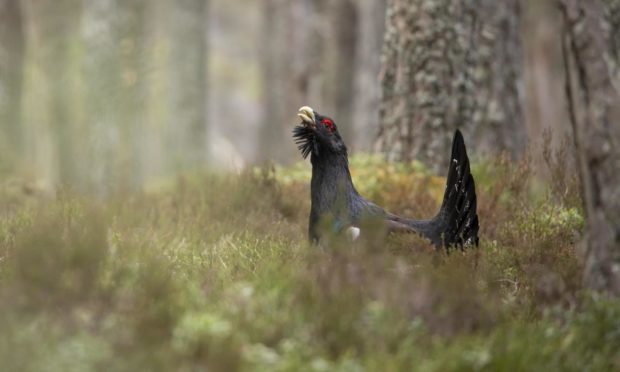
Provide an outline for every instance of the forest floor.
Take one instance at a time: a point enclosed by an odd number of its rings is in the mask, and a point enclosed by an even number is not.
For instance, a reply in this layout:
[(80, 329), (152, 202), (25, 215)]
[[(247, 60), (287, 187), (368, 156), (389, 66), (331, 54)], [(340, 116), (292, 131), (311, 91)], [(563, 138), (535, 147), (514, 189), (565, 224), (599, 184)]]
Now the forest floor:
[[(516, 164), (499, 160), (474, 165), (481, 229), (480, 248), (437, 255), (427, 243), (413, 236), (383, 237), (380, 231), (356, 245), (334, 239), (328, 247), (311, 247), (306, 241), (310, 169), (305, 162), (286, 169), (258, 169), (238, 175), (205, 174), (180, 176), (172, 182), (144, 192), (116, 197), (103, 202), (64, 191), (50, 199), (5, 187), (0, 195), (0, 371), (174, 370), (179, 371), (355, 371), (542, 370), (607, 371), (620, 369), (620, 301), (607, 300), (582, 289), (579, 244), (583, 223), (577, 189), (566, 175), (554, 173), (550, 186), (535, 182), (527, 162)], [(432, 175), (418, 164), (386, 164), (374, 157), (359, 156), (352, 159), (353, 178), (362, 194), (393, 212), (413, 217), (430, 217), (437, 209), (444, 189), (444, 179)]]

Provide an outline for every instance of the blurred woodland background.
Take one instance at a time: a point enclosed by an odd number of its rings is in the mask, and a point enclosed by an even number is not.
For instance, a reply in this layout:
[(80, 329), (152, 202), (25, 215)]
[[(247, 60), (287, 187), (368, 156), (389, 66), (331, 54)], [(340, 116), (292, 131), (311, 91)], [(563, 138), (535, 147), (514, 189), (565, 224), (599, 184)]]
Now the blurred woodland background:
[(555, 0), (457, 1), (392, 1), (388, 7), (385, 0), (336, 1), (332, 0), (281, 0), (241, 1), (219, 0), (145, 1), (87, 0), (1, 0), (0, 5), (0, 111), (2, 135), (0, 139), (0, 173), (11, 174), (45, 188), (64, 184), (105, 196), (117, 191), (140, 188), (150, 181), (190, 169), (213, 167), (229, 169), (269, 161), (288, 163), (297, 158), (290, 134), (297, 108), (307, 104), (335, 118), (352, 151), (382, 151), (394, 159), (418, 159), (437, 170), (443, 169), (453, 127), (464, 128), (473, 156), (506, 151), (514, 158), (521, 156), (529, 144), (538, 149), (543, 132), (550, 131), (556, 144), (571, 135), (567, 105), (562, 47), (566, 24)]

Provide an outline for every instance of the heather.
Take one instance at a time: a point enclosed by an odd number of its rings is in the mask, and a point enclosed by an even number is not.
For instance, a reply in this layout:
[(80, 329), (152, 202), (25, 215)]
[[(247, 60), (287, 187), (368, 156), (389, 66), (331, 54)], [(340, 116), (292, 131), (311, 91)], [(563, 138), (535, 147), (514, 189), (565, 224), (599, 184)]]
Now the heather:
[[(21, 187), (17, 181), (6, 182), (0, 194), (0, 309), (1, 313), (0, 369), (9, 371), (168, 370), (266, 371), (457, 370), (610, 370), (620, 368), (620, 303), (586, 291), (582, 286), (581, 240), (584, 221), (576, 186), (556, 187), (534, 175), (529, 161), (513, 162), (503, 159), (474, 162), (481, 226), (481, 246), (463, 251), (435, 252), (427, 242), (412, 235), (386, 236), (377, 228), (355, 244), (336, 236), (320, 247), (307, 244), (307, 215), (309, 208), (309, 166), (305, 162), (289, 167), (263, 167), (238, 173), (187, 173), (140, 191), (121, 194), (102, 200), (67, 189), (53, 194)], [(379, 156), (357, 155), (351, 159), (352, 176), (360, 192), (397, 213), (429, 218), (439, 205), (445, 181), (417, 163), (385, 163)]]

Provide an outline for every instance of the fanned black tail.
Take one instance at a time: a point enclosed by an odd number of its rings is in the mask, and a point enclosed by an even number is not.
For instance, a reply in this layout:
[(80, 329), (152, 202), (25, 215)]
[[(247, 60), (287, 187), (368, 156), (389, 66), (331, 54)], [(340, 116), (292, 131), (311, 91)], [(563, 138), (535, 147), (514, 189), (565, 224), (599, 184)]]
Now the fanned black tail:
[(477, 212), (477, 203), (474, 180), (470, 172), (470, 166), (462, 134), (458, 129), (454, 136), (445, 193), (441, 207), (437, 215), (432, 220), (414, 220), (405, 218), (392, 214), (387, 215), (388, 230), (395, 232), (412, 232), (420, 234), (430, 240), (437, 248), (444, 247), (448, 248), (456, 246), (462, 248), (468, 245), (478, 245), (479, 240), (478, 235), (479, 226)]
[(470, 172), (470, 166), (463, 137), (460, 131), (456, 130), (453, 140), (452, 149), (445, 193), (440, 210), (436, 216), (430, 221), (435, 231), (436, 245), (442, 245), (446, 247), (455, 246), (462, 247), (466, 245), (478, 245), (479, 240), (478, 235), (479, 226), (477, 212), (477, 203), (474, 179)]

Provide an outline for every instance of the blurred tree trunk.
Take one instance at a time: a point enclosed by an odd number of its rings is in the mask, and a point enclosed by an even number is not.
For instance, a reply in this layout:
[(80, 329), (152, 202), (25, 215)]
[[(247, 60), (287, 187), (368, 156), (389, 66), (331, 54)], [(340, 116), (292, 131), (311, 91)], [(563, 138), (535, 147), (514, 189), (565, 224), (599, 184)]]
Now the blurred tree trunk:
[(358, 3), (351, 0), (328, 0), (321, 8), (317, 17), (317, 22), (321, 22), (320, 37), (320, 42), (323, 47), (321, 61), (321, 65), (324, 77), (323, 92), (323, 105), (318, 110), (335, 119), (345, 142), (352, 146), (353, 140), (353, 113), (356, 94), (355, 87), (355, 78), (357, 70), (358, 25)]
[(170, 136), (176, 142), (172, 144), (173, 154), (182, 154), (183, 159), (179, 159), (183, 167), (189, 167), (194, 168), (203, 165), (206, 160), (207, 148), (207, 119), (206, 115), (207, 91), (207, 0), (179, 0), (171, 3), (171, 50), (170, 73), (170, 89), (174, 127)]
[(39, 89), (45, 90), (45, 95), (42, 102), (37, 102), (36, 109), (50, 114), (45, 118), (51, 133), (55, 154), (57, 173), (56, 179), (64, 184), (70, 184), (77, 179), (76, 168), (76, 144), (73, 140), (75, 127), (75, 120), (76, 76), (72, 75), (76, 68), (78, 46), (80, 34), (78, 28), (80, 24), (81, 4), (79, 0), (30, 0), (28, 3), (32, 18), (30, 23), (33, 31), (32, 39), (34, 42), (30, 49), (34, 56), (36, 67), (42, 71), (44, 81), (35, 83)]
[(143, 172), (145, 159), (143, 158), (144, 134), (147, 127), (145, 121), (146, 116), (147, 72), (146, 68), (148, 56), (146, 42), (147, 36), (147, 22), (151, 0), (141, 0), (123, 1), (117, 1), (119, 14), (119, 25), (116, 36), (119, 49), (118, 53), (121, 65), (121, 88), (119, 92), (121, 101), (119, 106), (120, 118), (119, 122), (120, 128), (120, 187), (124, 190), (132, 190), (142, 186), (144, 178)]
[(280, 162), (287, 161), (294, 145), (289, 135), (293, 125), (297, 121), (296, 110), (303, 105), (313, 105), (314, 103), (306, 101), (308, 91), (312, 89), (311, 79), (317, 70), (312, 70), (316, 60), (320, 58), (320, 50), (312, 24), (316, 20), (314, 2), (309, 0), (291, 2), (284, 0), (263, 0), (262, 27), (260, 38), (261, 51), (262, 89), (264, 98), (262, 123), (258, 136), (257, 159), (261, 161), (274, 160)]
[(478, 51), (477, 69), (473, 71), (473, 76), (481, 76), (472, 80), (478, 83), (473, 89), (476, 95), (478, 111), (482, 116), (472, 140), (479, 145), (479, 150), (496, 153), (505, 151), (515, 159), (524, 153), (527, 142), (527, 134), (524, 111), (525, 102), (524, 91), (524, 60), (521, 34), (522, 10), (521, 0), (506, 0), (501, 2), (494, 0), (481, 0), (471, 9), (480, 11), (477, 17), (479, 30), (475, 30), (476, 44), (482, 49)]
[(23, 79), (22, 69), (24, 57), (24, 34), (22, 16), (21, 2), (17, 0), (0, 0), (0, 132), (3, 137), (0, 141), (0, 156), (9, 158), (8, 164), (14, 164), (19, 159), (22, 143), (21, 123), (20, 119), (21, 105), (21, 95)]
[(358, 4), (358, 25), (357, 30), (358, 34), (357, 47), (357, 66), (355, 80), (355, 101), (353, 109), (353, 143), (365, 151), (371, 150), (377, 131), (379, 120), (380, 91), (379, 74), (381, 67), (381, 57), (380, 53), (382, 45), (385, 26), (385, 16), (386, 0), (360, 0)]
[(169, 0), (150, 0), (148, 4), (144, 37), (145, 49), (144, 53), (145, 85), (144, 99), (145, 113), (144, 118), (145, 130), (142, 134), (142, 164), (144, 177), (146, 182), (168, 176), (179, 169), (171, 169), (172, 149), (171, 136), (176, 124), (170, 117), (171, 108), (170, 100), (172, 96), (170, 90), (171, 80), (168, 75), (168, 69), (171, 46), (169, 25), (166, 21), (169, 17)]
[(87, 164), (87, 168), (80, 170), (81, 178), (89, 177), (81, 182), (90, 191), (94, 191), (102, 196), (118, 192), (140, 188), (144, 183), (147, 158), (144, 148), (151, 129), (147, 126), (148, 108), (148, 67), (150, 59), (147, 21), (152, 15), (152, 8), (159, 2), (143, 0), (126, 1), (114, 0), (93, 0), (83, 2), (83, 23), (81, 33), (84, 51), (84, 73), (85, 107), (84, 118), (87, 127), (84, 131), (88, 144), (80, 153), (88, 154), (87, 159), (80, 159), (80, 165)]
[(285, 48), (283, 36), (279, 31), (283, 28), (286, 15), (284, 3), (280, 0), (264, 0), (262, 33), (260, 43), (263, 47), (261, 54), (262, 81), (264, 102), (263, 107), (263, 121), (259, 134), (258, 158), (262, 161), (274, 159), (280, 160), (281, 153), (277, 148), (276, 144), (283, 143), (284, 139), (279, 133), (286, 116), (283, 111), (287, 101), (284, 81), (285, 61)]
[(329, 0), (305, 0), (293, 2), (281, 0), (263, 0), (263, 30), (261, 38), (261, 60), (263, 80), (264, 104), (263, 124), (259, 136), (259, 159), (266, 160), (287, 161), (293, 145), (289, 134), (293, 124), (297, 121), (296, 110), (302, 105), (309, 105), (327, 115), (334, 117), (345, 140), (353, 143), (353, 116), (356, 100), (356, 87), (358, 35), (358, 4), (350, 0), (343, 1)]
[(576, 149), (587, 221), (587, 231), (585, 239), (585, 265), (584, 282), (589, 288), (620, 296), (620, 186), (620, 89), (620, 2), (609, 0), (560, 0), (565, 26), (563, 49), (566, 77), (566, 91)]
[(117, 0), (84, 0), (82, 35), (84, 47), (84, 62), (83, 75), (85, 91), (85, 121), (88, 128), (86, 138), (88, 145), (85, 150), (86, 158), (84, 162), (88, 164), (89, 169), (82, 169), (83, 174), (88, 175), (85, 187), (101, 196), (106, 196), (116, 192), (121, 178), (119, 172), (121, 165), (120, 161), (121, 113), (119, 109), (123, 104), (120, 94), (122, 80), (122, 69), (118, 58), (120, 41), (117, 32), (120, 26)]
[(461, 127), (475, 144), (492, 151), (509, 150), (514, 156), (522, 152), (525, 142), (525, 127), (523, 123), (522, 100), (521, 42), (519, 36), (520, 11), (519, 0), (496, 1), (492, 0), (455, 1), (449, 0), (389, 0), (388, 4), (385, 42), (383, 51), (381, 120), (378, 147), (393, 159), (410, 160), (416, 158), (438, 169), (444, 169), (450, 152), (450, 144), (454, 128)]

